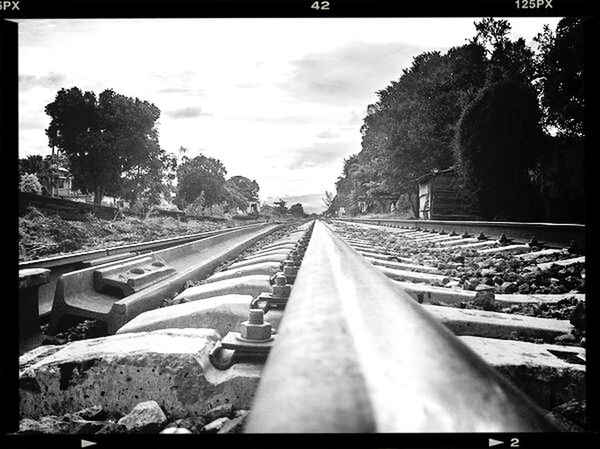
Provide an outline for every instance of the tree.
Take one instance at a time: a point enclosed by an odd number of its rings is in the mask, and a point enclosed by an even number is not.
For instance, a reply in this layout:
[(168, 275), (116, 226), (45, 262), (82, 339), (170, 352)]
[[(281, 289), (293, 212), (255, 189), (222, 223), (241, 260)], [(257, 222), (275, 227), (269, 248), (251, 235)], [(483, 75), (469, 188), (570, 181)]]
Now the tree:
[(21, 176), (19, 187), (20, 191), (41, 194), (42, 190), (42, 187), (36, 175), (31, 173), (26, 173)]
[(258, 202), (258, 196), (259, 186), (257, 182), (243, 176), (235, 176), (228, 179), (225, 183), (220, 200), (227, 204), (244, 210), (248, 208), (250, 202)]
[(21, 175), (26, 174), (37, 174), (42, 171), (47, 169), (48, 164), (41, 155), (30, 155), (26, 157), (28, 158), (19, 159), (19, 171)]
[(290, 208), (290, 213), (294, 216), (300, 218), (305, 217), (305, 213), (303, 209), (303, 207), (301, 203), (295, 203), (297, 204), (293, 204)]
[(279, 215), (285, 215), (287, 212), (286, 202), (284, 200), (280, 199), (278, 200), (280, 201), (274, 202), (275, 209)]
[(225, 176), (227, 172), (223, 164), (217, 159), (205, 156), (201, 154), (193, 159), (190, 159), (184, 156), (182, 162), (177, 169), (178, 190), (176, 200), (177, 205), (183, 202), (188, 204), (194, 201), (204, 191), (205, 206), (211, 206), (218, 203), (222, 199), (225, 182)]
[(243, 176), (234, 176), (229, 178), (228, 182), (232, 185), (236, 187), (238, 191), (242, 194), (247, 201), (252, 202), (258, 201), (258, 193), (260, 189), (259, 184), (255, 181)]
[(546, 24), (542, 33), (538, 34), (534, 40), (538, 43), (540, 51), (536, 61), (536, 66), (538, 77), (538, 85), (541, 91), (541, 102), (546, 114), (545, 125), (557, 128), (559, 135), (574, 139), (579, 139), (583, 138), (584, 112), (584, 47), (583, 43), (584, 29), (583, 18), (571, 17), (561, 19), (554, 34)]
[(144, 208), (148, 208), (159, 205), (163, 199), (171, 200), (171, 193), (172, 183), (176, 176), (177, 161), (174, 154), (169, 153), (157, 146), (148, 155), (147, 159), (133, 168), (123, 173), (123, 179), (120, 196), (131, 202), (141, 202)]
[(334, 198), (334, 194), (328, 191), (325, 191), (325, 195), (322, 199), (323, 203), (326, 207), (328, 209), (332, 206)]
[(121, 175), (143, 165), (159, 151), (156, 123), (160, 115), (160, 110), (153, 104), (121, 95), (109, 89), (102, 92), (98, 97), (92, 92), (82, 92), (77, 86), (67, 90), (63, 88), (58, 92), (54, 101), (46, 106), (45, 111), (52, 119), (46, 132), (50, 146), (55, 147), (69, 158), (74, 179), (74, 187), (87, 192), (94, 192), (94, 202), (99, 203), (105, 193), (115, 195), (122, 191), (125, 178)]
[(415, 215), (418, 208), (417, 195), (413, 180), (434, 169), (443, 169), (453, 164), (452, 144), (456, 125), (464, 108), (475, 96), (485, 82), (487, 65), (484, 47), (477, 42), (450, 49), (445, 55), (438, 52), (426, 52), (415, 57), (410, 67), (404, 70), (399, 80), (393, 81), (385, 88), (377, 92), (378, 101), (368, 107), (361, 131), (363, 136), (361, 152), (345, 161), (342, 175), (336, 184), (336, 207), (345, 207), (348, 213), (355, 214), (365, 210), (384, 211), (402, 195), (408, 195)]
[(510, 81), (503, 81), (489, 85), (483, 89), (465, 110), (458, 125), (455, 144), (455, 149), (459, 172), (466, 190), (473, 193), (478, 208), (483, 218), (492, 219), (500, 217), (508, 219), (522, 219), (534, 212), (532, 188), (529, 171), (534, 169), (540, 147), (542, 135), (540, 122), (541, 118), (535, 90), (530, 86)]
[(491, 83), (505, 79), (509, 79), (526, 84), (531, 82), (535, 77), (534, 51), (527, 46), (524, 39), (520, 38), (512, 42), (509, 37), (511, 26), (507, 20), (489, 18), (485, 18), (480, 21), (474, 23), (477, 33), (471, 42), (485, 48), (486, 54), (489, 58), (488, 78)]

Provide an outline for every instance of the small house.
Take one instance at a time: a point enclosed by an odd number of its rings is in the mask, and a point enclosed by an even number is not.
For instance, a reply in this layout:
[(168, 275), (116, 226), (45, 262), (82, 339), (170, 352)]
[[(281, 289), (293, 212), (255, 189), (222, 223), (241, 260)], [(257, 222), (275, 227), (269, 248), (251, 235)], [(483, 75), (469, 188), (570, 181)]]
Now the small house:
[(72, 176), (67, 169), (53, 164), (46, 173), (40, 175), (40, 180), (44, 193), (53, 197), (70, 197), (73, 195), (72, 188)]
[(444, 220), (455, 220), (476, 219), (476, 212), (473, 208), (469, 206), (467, 196), (464, 191), (460, 188), (454, 166), (444, 170), (433, 170), (432, 172), (422, 176), (416, 180), (418, 185), (419, 215), (419, 219)]
[(260, 206), (258, 202), (254, 201), (248, 203), (247, 214), (256, 215), (258, 215), (260, 211)]

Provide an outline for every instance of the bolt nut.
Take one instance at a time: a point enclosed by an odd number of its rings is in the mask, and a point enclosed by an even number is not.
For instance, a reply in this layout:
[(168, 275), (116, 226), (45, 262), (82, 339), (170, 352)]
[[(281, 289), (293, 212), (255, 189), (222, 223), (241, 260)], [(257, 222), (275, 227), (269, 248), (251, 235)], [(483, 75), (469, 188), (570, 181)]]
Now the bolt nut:
[(287, 284), (287, 280), (284, 274), (277, 274), (275, 277), (275, 285), (278, 286), (284, 286)]
[(283, 271), (283, 273), (286, 277), (291, 276), (296, 276), (298, 272), (298, 268), (294, 266), (284, 266)]
[(291, 292), (291, 286), (289, 285), (279, 285), (275, 284), (272, 288), (273, 293), (272, 294), (273, 297), (282, 298), (288, 298)]
[(256, 341), (267, 340), (272, 336), (272, 327), (271, 323), (267, 322), (263, 322), (263, 324), (252, 324), (248, 321), (245, 321), (240, 324), (240, 333), (242, 337), (248, 340), (252, 340)]

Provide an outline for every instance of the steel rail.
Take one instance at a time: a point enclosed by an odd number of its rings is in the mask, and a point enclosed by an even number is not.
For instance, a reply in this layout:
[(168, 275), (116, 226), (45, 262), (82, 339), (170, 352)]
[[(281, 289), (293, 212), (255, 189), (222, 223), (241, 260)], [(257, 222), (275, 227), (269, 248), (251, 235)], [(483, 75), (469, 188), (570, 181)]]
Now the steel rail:
[(248, 420), (245, 432), (319, 432), (520, 432), (557, 430), (537, 406), (464, 344), (391, 281), (351, 248), (322, 222), (317, 221), (279, 328), (277, 339), (266, 363)]
[(146, 242), (116, 246), (103, 249), (74, 253), (19, 263), (19, 271), (26, 269), (41, 268), (50, 269), (49, 280), (46, 284), (39, 286), (39, 317), (44, 321), (48, 318), (55, 293), (57, 282), (62, 275), (94, 265), (123, 262), (149, 252), (161, 250), (232, 232), (256, 227), (264, 223), (253, 224), (198, 233)]
[(585, 224), (545, 223), (523, 222), (464, 221), (426, 220), (418, 220), (387, 218), (336, 218), (335, 220), (379, 225), (384, 224), (398, 225), (440, 231), (462, 233), (466, 232), (476, 235), (481, 232), (488, 236), (499, 236), (504, 233), (508, 238), (528, 240), (534, 237), (552, 246), (560, 246), (569, 245), (572, 240), (581, 248), (585, 248)]
[(234, 230), (250, 228), (262, 223), (222, 229), (162, 239), (139, 243), (123, 245), (101, 249), (74, 253), (22, 262), (19, 263), (19, 269), (36, 268), (51, 268), (75, 264), (109, 256), (126, 253), (141, 253), (141, 252), (161, 249), (217, 235)]

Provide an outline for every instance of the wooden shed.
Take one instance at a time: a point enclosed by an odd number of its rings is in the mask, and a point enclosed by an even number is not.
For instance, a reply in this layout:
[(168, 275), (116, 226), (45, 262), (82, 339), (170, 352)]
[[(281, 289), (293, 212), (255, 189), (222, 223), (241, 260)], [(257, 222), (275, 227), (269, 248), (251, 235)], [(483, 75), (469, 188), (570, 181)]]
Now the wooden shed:
[(417, 179), (419, 195), (419, 218), (436, 220), (440, 219), (455, 220), (460, 220), (477, 219), (477, 212), (468, 206), (467, 197), (460, 187), (456, 175), (455, 168), (451, 167), (444, 170), (435, 170)]

